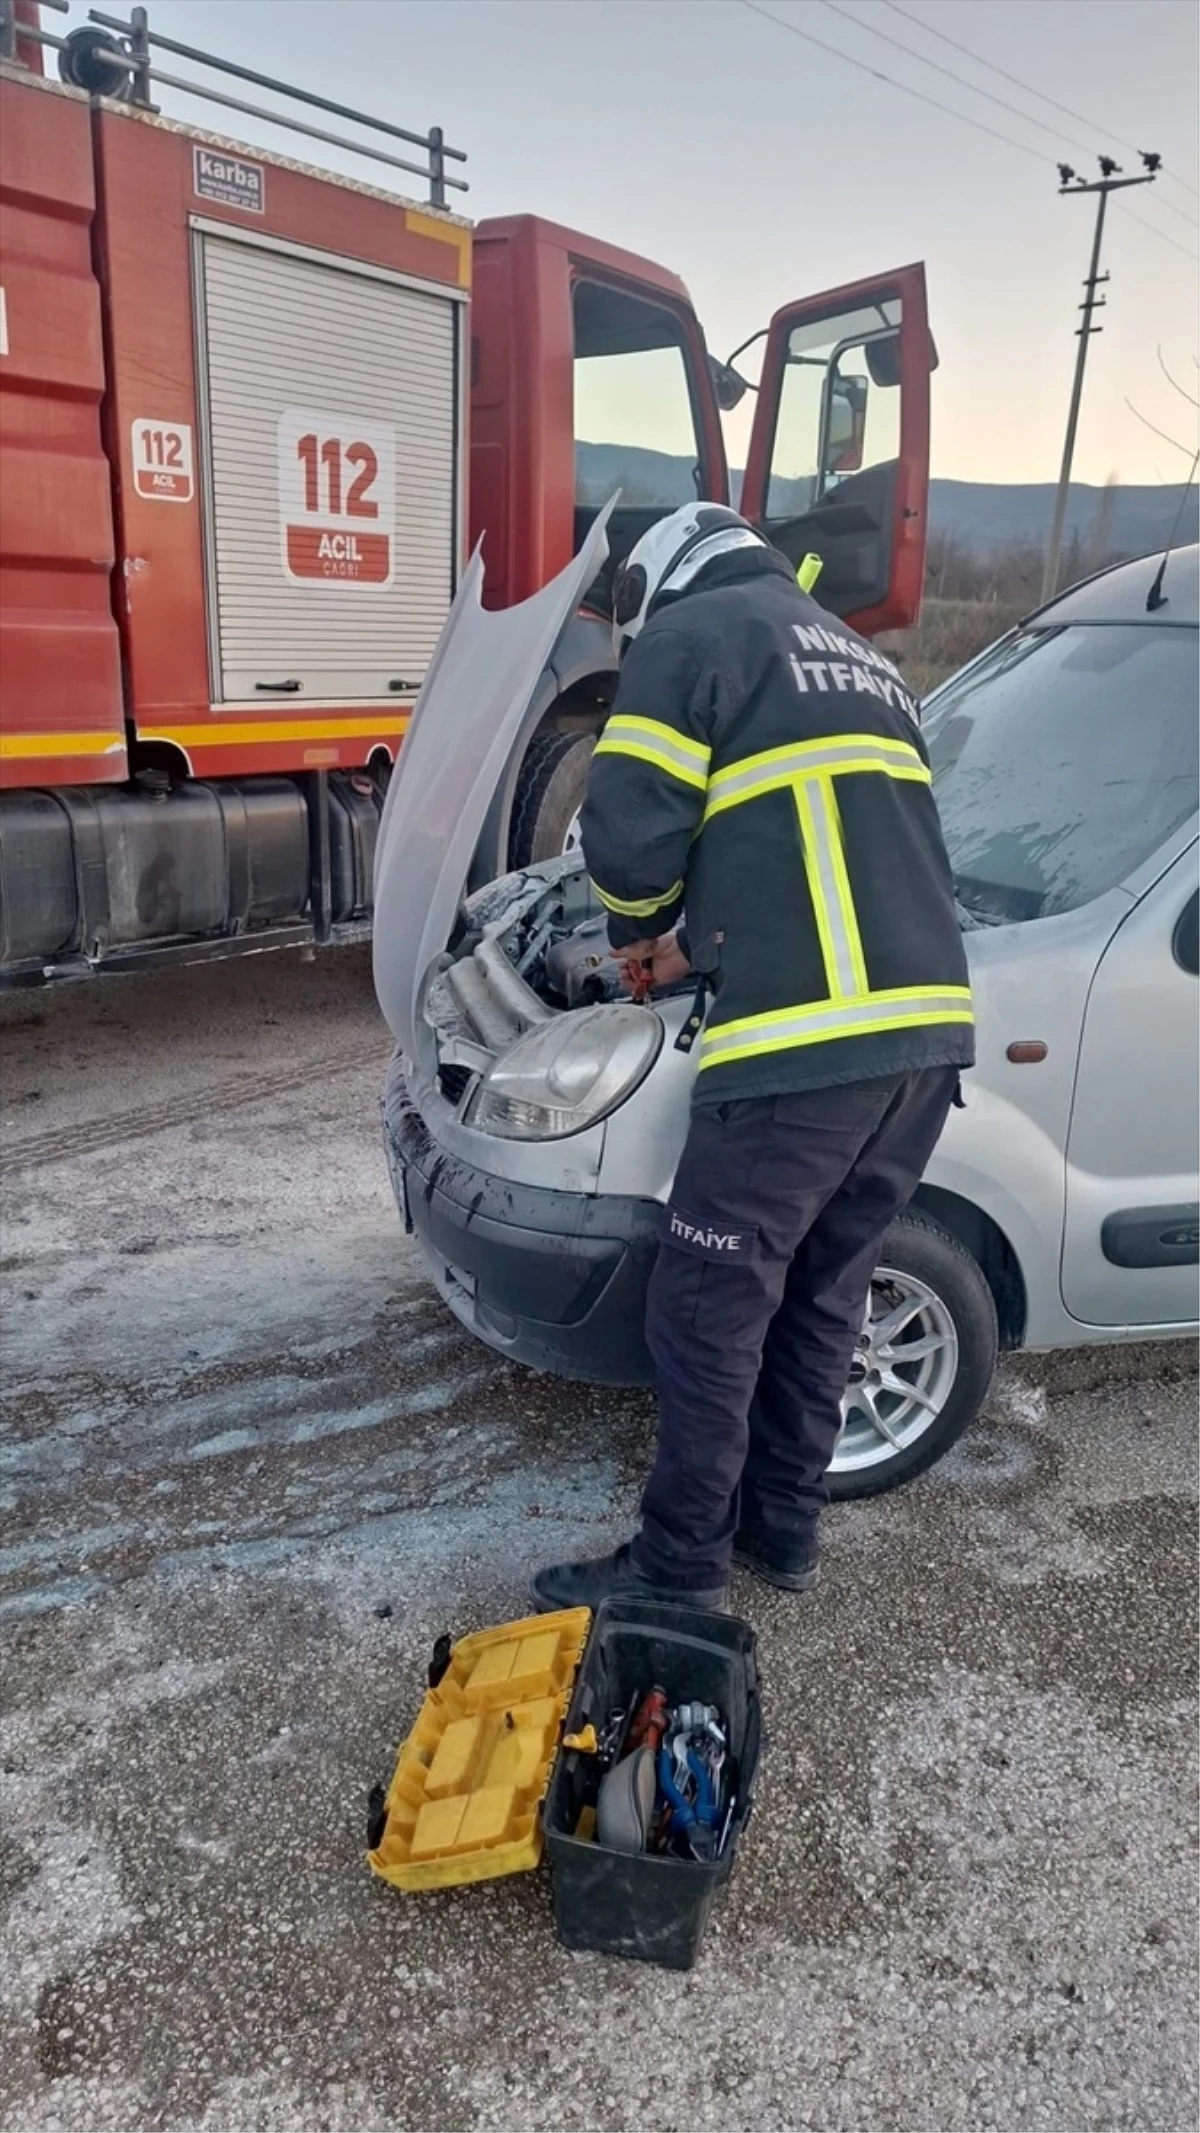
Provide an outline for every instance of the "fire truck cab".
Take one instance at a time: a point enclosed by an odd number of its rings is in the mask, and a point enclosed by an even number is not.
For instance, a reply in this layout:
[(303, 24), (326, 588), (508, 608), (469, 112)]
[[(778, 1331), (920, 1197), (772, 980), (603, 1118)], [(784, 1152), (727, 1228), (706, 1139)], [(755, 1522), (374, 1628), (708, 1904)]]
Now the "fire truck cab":
[[(740, 503), (788, 556), (821, 556), (820, 598), (868, 633), (916, 619), (924, 561), (931, 350), (920, 266), (784, 306), (763, 333), (758, 383), (711, 358), (683, 283), (664, 268), (531, 215), (471, 224), (449, 208), (464, 159), (435, 130), (417, 135), (154, 34), (142, 8), (56, 33), (29, 0), (0, 2), (0, 985), (364, 937), (371, 925), (373, 848), (384, 791), (468, 551), (482, 540), (488, 604), (505, 607), (534, 593), (576, 553), (597, 511), (618, 488), (609, 568), (655, 517), (693, 496), (730, 500), (720, 413), (757, 394)], [(565, 847), (614, 681), (605, 581), (596, 583), (533, 698), (474, 860), (473, 883)], [(158, 105), (180, 57), (199, 70), (187, 91), (358, 153), (426, 181), (420, 206), (382, 188), (170, 119)], [(287, 104), (247, 103), (246, 81)], [(330, 134), (329, 115), (360, 135)]]

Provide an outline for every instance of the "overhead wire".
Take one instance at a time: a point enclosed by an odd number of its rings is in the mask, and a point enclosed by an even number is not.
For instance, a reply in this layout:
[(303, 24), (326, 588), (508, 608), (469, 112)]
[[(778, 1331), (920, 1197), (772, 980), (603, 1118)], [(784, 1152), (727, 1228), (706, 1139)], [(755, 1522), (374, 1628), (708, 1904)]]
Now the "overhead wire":
[(776, 27), (803, 40), (834, 56), (876, 80), (898, 89), (931, 107), (1035, 158), (1044, 165), (1046, 158), (1040, 151), (935, 98), (829, 43), (797, 24), (773, 14), (757, 0), (739, 0), (739, 4)]
[[(936, 98), (830, 43), (798, 24), (774, 14), (757, 0), (738, 0), (738, 4), (777, 28), (810, 44), (874, 79), (887, 85), (1036, 160), (1044, 166), (1048, 158), (1043, 152)], [(1152, 234), (1194, 262), (1197, 255), (1188, 247), (1123, 205), (1120, 210)]]
[[(987, 100), (1021, 121), (1086, 154), (1095, 153), (1095, 142), (1084, 142), (1066, 134), (1058, 127), (1033, 115), (987, 89), (971, 82), (964, 75), (917, 51), (914, 46), (889, 34), (834, 0), (820, 0), (820, 4), (854, 26), (940, 74), (971, 93)], [(1200, 230), (1200, 220), (1172, 202), (1160, 200), (1158, 204)], [(896, 9), (907, 21), (918, 22), (902, 9)], [(1112, 139), (1126, 145), (1119, 136), (1111, 134)]]
[(1198, 256), (1196, 252), (1167, 233), (1121, 202), (1115, 202), (1116, 210), (1179, 252), (1195, 264)]
[[(1105, 128), (986, 58), (974, 49), (918, 16), (895, 0), (882, 0), (882, 4), (895, 14), (966, 56), (971, 60), (1097, 134), (1107, 134), (1121, 146), (1139, 155), (1142, 151), (1137, 144), (1119, 135), (1112, 128)], [(1200, 190), (1174, 171), (1165, 171), (1163, 175), (1199, 199)]]

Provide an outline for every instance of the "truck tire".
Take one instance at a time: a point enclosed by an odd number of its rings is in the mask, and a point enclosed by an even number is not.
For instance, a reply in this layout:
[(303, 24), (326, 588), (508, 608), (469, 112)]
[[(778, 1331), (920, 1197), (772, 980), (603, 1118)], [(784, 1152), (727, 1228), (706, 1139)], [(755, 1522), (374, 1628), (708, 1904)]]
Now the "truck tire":
[[(842, 1501), (873, 1496), (913, 1479), (940, 1459), (982, 1409), (991, 1385), (999, 1348), (995, 1301), (983, 1271), (969, 1251), (941, 1225), (913, 1209), (893, 1223), (884, 1240), (872, 1289), (868, 1328), (873, 1337), (859, 1352), (844, 1407), (845, 1423), (828, 1477), (831, 1499)], [(890, 1341), (878, 1340), (889, 1316), (911, 1307), (911, 1317)], [(868, 1420), (871, 1404), (901, 1441), (894, 1447)], [(918, 1361), (904, 1361), (905, 1340), (918, 1340), (929, 1352)], [(882, 1385), (890, 1377), (894, 1385), (912, 1383), (927, 1405)]]
[(588, 769), (596, 738), (591, 733), (567, 733), (539, 736), (531, 744), (522, 767), (514, 801), (509, 840), (509, 866), (515, 869), (558, 856), (570, 849), (577, 836), (577, 819), (585, 794)]

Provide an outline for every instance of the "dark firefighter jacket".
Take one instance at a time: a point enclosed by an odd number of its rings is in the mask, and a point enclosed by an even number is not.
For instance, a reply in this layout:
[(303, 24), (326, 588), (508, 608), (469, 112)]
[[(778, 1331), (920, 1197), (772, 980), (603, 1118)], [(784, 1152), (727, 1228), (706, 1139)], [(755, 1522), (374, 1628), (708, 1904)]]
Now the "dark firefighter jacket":
[(717, 558), (684, 595), (655, 614), (626, 653), (614, 706), (593, 758), (581, 826), (585, 858), (616, 948), (670, 931), (685, 909), (687, 953), (714, 993), (698, 1048), (697, 1103), (777, 1094), (974, 1061), (973, 1024), (966, 960), (916, 706), (891, 663), (800, 591), (788, 562), (765, 548)]

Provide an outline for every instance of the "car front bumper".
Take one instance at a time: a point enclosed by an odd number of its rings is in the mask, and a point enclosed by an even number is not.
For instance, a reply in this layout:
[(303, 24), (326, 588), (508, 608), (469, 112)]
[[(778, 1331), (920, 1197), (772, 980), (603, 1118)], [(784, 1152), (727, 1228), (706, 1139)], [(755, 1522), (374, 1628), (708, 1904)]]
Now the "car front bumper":
[(475, 1336), (516, 1361), (565, 1378), (615, 1385), (640, 1385), (652, 1382), (652, 1368), (644, 1337), (645, 1293), (657, 1251), (663, 1210), (655, 1200), (565, 1192), (510, 1182), (463, 1162), (439, 1146), (409, 1093), (399, 1062), (393, 1063), (384, 1104), (384, 1138), (393, 1187), (404, 1226), (415, 1236), (430, 1275), (450, 1309)]

